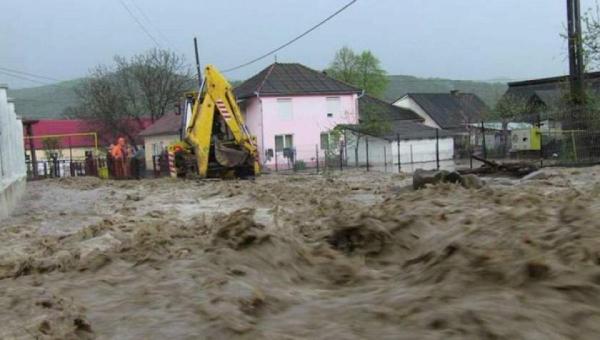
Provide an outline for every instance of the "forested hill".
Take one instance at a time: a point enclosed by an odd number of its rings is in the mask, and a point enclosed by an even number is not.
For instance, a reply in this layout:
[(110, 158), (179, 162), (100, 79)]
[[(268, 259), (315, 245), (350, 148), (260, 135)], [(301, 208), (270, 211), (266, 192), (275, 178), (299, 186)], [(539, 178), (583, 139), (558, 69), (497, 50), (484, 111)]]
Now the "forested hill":
[[(55, 84), (21, 89), (9, 90), (9, 96), (15, 100), (17, 113), (22, 116), (29, 119), (39, 119), (62, 118), (64, 109), (75, 104), (77, 98), (73, 89), (84, 79), (80, 78)], [(383, 98), (390, 102), (410, 92), (429, 92), (442, 93), (457, 90), (464, 92), (471, 92), (477, 95), (489, 105), (493, 106), (506, 90), (506, 84), (498, 82), (471, 81), (434, 78), (421, 78), (403, 75), (389, 75), (390, 82)]]

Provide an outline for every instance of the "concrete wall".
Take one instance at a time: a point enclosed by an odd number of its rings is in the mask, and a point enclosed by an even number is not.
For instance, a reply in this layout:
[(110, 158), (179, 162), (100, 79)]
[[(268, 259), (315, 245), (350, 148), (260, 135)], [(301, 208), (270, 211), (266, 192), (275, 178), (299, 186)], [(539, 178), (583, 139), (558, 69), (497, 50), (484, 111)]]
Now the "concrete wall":
[(14, 103), (10, 102), (7, 97), (7, 87), (0, 84), (0, 220), (6, 217), (17, 203), (25, 189), (26, 169), (24, 153), (23, 134), (23, 129), (21, 120), (17, 118), (15, 111)]
[[(307, 96), (279, 97), (264, 97), (248, 99), (245, 105), (245, 111), (246, 123), (251, 133), (257, 137), (262, 164), (274, 164), (274, 158), (267, 160), (265, 156), (266, 150), (271, 149), (275, 150), (275, 135), (293, 135), (293, 145), (296, 151), (296, 159), (309, 159), (315, 157), (315, 146), (320, 144), (320, 134), (330, 130), (339, 124), (354, 124), (358, 123), (357, 100), (357, 94), (349, 95)], [(282, 117), (278, 110), (278, 99), (291, 99), (292, 112), (291, 117)], [(327, 97), (339, 97), (339, 112), (334, 113), (331, 117), (327, 115), (328, 111)], [(277, 162), (284, 162), (281, 158)]]

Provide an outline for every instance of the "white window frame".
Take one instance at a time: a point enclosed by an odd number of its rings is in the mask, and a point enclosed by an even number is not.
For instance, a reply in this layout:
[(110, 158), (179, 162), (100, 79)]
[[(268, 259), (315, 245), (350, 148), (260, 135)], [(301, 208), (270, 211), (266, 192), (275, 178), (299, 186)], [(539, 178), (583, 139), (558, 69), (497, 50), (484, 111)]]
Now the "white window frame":
[[(292, 98), (277, 98), (277, 115), (280, 120), (284, 121), (288, 121), (293, 120), (294, 115), (293, 114), (293, 103)], [(283, 110), (284, 106), (287, 112), (283, 112)], [(285, 106), (282, 105), (287, 105)]]
[(329, 96), (331, 97), (326, 97), (326, 114), (328, 118), (332, 118), (341, 114), (341, 97), (337, 96)]
[[(293, 148), (294, 146), (294, 135), (292, 134), (278, 134), (274, 136), (274, 148), (275, 152), (284, 152), (282, 151), (286, 148)], [(277, 150), (277, 142), (276, 144), (277, 137), (282, 137), (283, 145), (282, 149), (281, 150)], [(286, 145), (286, 137), (289, 136), (291, 137), (291, 145)]]

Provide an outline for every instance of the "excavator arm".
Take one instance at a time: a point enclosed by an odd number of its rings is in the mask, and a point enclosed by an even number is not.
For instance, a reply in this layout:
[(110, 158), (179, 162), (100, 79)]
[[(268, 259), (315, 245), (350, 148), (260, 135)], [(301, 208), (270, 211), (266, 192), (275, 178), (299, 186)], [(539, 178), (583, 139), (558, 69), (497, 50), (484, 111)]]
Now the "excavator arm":
[(258, 175), (260, 171), (257, 146), (254, 138), (250, 134), (245, 125), (243, 116), (232, 91), (232, 87), (222, 74), (214, 66), (210, 65), (205, 68), (204, 77), (200, 91), (192, 98), (184, 120), (183, 139), (196, 159), (198, 175), (203, 178), (218, 173), (220, 177), (228, 176), (234, 173)]

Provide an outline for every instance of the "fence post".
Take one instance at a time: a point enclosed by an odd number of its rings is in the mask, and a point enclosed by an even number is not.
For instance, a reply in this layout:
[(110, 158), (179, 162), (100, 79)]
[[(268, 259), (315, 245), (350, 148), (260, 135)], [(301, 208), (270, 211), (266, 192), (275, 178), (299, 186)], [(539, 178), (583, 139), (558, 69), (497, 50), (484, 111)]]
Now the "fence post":
[(343, 171), (343, 153), (344, 149), (343, 148), (344, 144), (340, 143), (339, 154), (340, 167), (340, 171)]
[(398, 170), (399, 174), (401, 171), (401, 161), (400, 144), (400, 137), (398, 133), (397, 136), (397, 150)]
[(543, 166), (543, 160), (544, 156), (543, 152), (542, 133), (541, 129), (542, 125), (541, 122), (541, 118), (538, 114), (538, 129), (540, 136), (540, 168), (544, 167)]
[(318, 175), (319, 172), (319, 148), (318, 143), (316, 146), (315, 144), (316, 156), (316, 171)]
[(411, 164), (414, 164), (413, 155), (413, 146), (414, 145), (410, 144), (410, 156)]
[(275, 147), (275, 149), (275, 171), (278, 172), (278, 164), (277, 151)]
[(487, 159), (487, 150), (485, 136), (485, 128), (484, 123), (485, 122), (481, 121), (481, 128), (482, 140), (483, 158), (486, 159)]
[(572, 149), (573, 149), (573, 153), (575, 162), (578, 162), (577, 150), (576, 145), (576, 140), (574, 135), (574, 131), (572, 129), (571, 131), (571, 138), (573, 146)]
[(369, 153), (368, 138), (369, 137), (365, 136), (366, 154), (366, 170), (368, 173), (369, 169)]
[(470, 127), (469, 130), (469, 137), (468, 148), (470, 165), (470, 169), (474, 168), (473, 167), (473, 147), (471, 141), (472, 137), (471, 135), (472, 131), (472, 127)]
[(384, 172), (387, 172), (387, 158), (386, 151), (386, 147), (384, 144), (383, 148), (384, 154), (383, 152), (384, 158)]
[(438, 171), (440, 169), (439, 158), (439, 129), (436, 128), (436, 167)]

